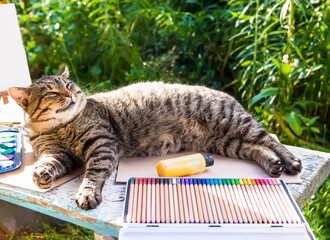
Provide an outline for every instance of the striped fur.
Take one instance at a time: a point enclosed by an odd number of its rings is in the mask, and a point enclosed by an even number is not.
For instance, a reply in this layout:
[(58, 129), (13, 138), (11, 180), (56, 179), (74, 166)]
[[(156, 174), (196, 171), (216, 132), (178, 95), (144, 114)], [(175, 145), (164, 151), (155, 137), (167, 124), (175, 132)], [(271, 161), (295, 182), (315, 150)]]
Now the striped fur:
[(199, 86), (191, 86), (158, 82), (139, 83), (105, 93), (100, 93), (86, 97), (79, 87), (68, 79), (68, 70), (64, 69), (57, 75), (45, 77), (35, 82), (28, 88), (13, 88), (9, 90), (13, 98), (24, 108), (27, 117), (26, 122), (32, 131), (30, 138), (38, 160), (35, 165), (34, 182), (41, 188), (49, 188), (55, 179), (69, 172), (81, 163), (85, 164), (86, 172), (76, 198), (77, 205), (85, 210), (96, 207), (102, 200), (101, 192), (105, 181), (116, 167), (120, 157), (159, 155), (185, 150), (190, 151), (202, 151), (219, 154), (230, 157), (256, 161), (261, 166), (273, 177), (277, 177), (284, 171), (290, 174), (296, 174), (302, 170), (301, 161), (290, 153), (285, 147), (274, 140), (242, 107), (234, 98), (225, 93)]

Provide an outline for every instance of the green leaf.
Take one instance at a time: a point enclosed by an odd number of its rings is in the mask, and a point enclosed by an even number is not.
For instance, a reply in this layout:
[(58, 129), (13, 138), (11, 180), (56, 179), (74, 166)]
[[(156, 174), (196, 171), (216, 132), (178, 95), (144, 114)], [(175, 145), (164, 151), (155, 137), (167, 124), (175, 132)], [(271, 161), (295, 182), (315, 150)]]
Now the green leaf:
[(321, 117), (317, 116), (310, 119), (310, 124), (313, 125), (316, 121), (316, 120), (320, 118)]
[(290, 41), (294, 47), (297, 53), (301, 59), (303, 62), (304, 60), (304, 59), (300, 50), (293, 39), (291, 38), (290, 37)]
[(313, 127), (311, 127), (311, 131), (318, 133), (320, 133), (320, 132), (319, 128)]
[(283, 6), (281, 10), (280, 17), (280, 23), (283, 27), (283, 22), (285, 18), (290, 4), (290, 0), (287, 0), (283, 5)]
[(303, 129), (301, 126), (301, 121), (296, 112), (293, 111), (285, 115), (285, 119), (289, 124), (290, 127), (297, 136), (301, 136)]
[(263, 98), (276, 95), (278, 93), (279, 89), (277, 88), (269, 88), (265, 89), (258, 94), (252, 98), (251, 105), (252, 106), (258, 101)]
[(311, 67), (311, 72), (315, 71), (323, 67), (323, 64), (318, 64)]
[(272, 61), (278, 69), (281, 70), (281, 66), (278, 60), (272, 57), (271, 58)]
[(283, 65), (282, 63), (282, 73), (287, 76), (290, 74), (292, 67), (288, 64), (284, 63)]
[(99, 75), (102, 71), (99, 66), (95, 65), (94, 65), (91, 70), (91, 73), (94, 75)]
[(241, 65), (243, 67), (248, 65), (253, 61), (249, 60), (246, 60), (248, 61), (244, 61)]

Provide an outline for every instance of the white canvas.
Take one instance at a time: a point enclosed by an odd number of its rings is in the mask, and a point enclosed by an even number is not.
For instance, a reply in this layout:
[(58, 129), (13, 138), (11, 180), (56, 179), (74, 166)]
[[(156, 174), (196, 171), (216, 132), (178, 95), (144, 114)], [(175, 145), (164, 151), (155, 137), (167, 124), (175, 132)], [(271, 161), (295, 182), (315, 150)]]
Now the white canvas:
[(22, 40), (18, 21), (15, 6), (14, 4), (2, 4), (0, 7), (0, 92), (7, 91), (8, 87), (18, 86), (23, 87), (27, 86), (31, 84), (31, 80), (29, 72), (27, 60)]

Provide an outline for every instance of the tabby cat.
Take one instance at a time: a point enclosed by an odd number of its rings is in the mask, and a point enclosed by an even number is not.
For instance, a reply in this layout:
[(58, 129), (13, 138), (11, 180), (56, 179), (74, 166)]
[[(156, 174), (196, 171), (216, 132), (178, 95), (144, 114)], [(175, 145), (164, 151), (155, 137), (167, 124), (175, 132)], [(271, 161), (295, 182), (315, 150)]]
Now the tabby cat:
[(151, 82), (139, 83), (108, 92), (95, 94), (87, 97), (77, 85), (68, 79), (69, 73), (68, 68), (64, 67), (57, 75), (43, 77), (27, 88), (11, 87), (8, 91), (11, 96), (25, 111), (27, 125), (31, 130), (30, 139), (37, 159), (34, 170), (33, 177), (34, 183), (40, 188), (45, 189), (50, 188), (54, 180), (73, 170), (80, 162), (84, 162), (86, 169), (83, 181), (76, 196), (76, 202), (79, 207), (86, 210), (97, 207), (101, 203), (102, 197), (101, 192), (105, 181), (116, 167), (120, 157), (159, 155), (164, 155), (170, 152), (189, 151), (201, 151), (219, 154), (229, 157), (252, 160), (259, 164), (273, 177), (277, 177), (284, 171), (290, 174), (296, 174), (302, 170), (301, 161), (290, 153), (285, 147), (273, 139), (234, 98), (225, 93), (200, 86), (191, 86), (176, 84), (167, 84), (160, 82)]

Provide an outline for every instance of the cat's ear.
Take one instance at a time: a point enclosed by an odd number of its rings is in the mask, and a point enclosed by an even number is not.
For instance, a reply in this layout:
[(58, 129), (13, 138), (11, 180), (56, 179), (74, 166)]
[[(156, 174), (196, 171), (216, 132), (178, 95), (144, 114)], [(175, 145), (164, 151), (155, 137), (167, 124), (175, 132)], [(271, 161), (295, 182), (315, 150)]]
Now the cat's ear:
[(29, 99), (28, 89), (27, 88), (17, 87), (11, 87), (7, 89), (9, 94), (21, 107), (25, 109), (28, 105), (29, 101), (28, 99)]
[(64, 66), (56, 75), (66, 78), (69, 78), (69, 71), (68, 67)]

